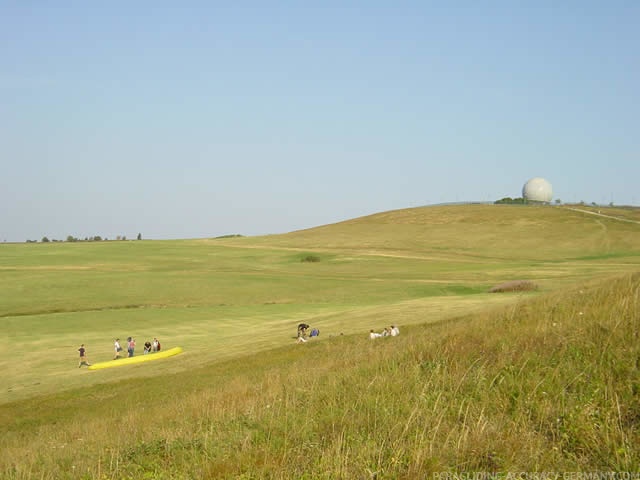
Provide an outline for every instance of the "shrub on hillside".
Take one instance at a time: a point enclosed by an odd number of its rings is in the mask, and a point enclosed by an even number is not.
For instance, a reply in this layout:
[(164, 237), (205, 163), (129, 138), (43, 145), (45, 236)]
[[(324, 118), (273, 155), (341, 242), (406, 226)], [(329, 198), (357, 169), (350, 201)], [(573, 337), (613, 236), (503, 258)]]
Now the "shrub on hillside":
[(318, 262), (320, 261), (320, 257), (316, 255), (312, 255), (311, 254), (304, 256), (301, 260), (301, 262), (308, 262), (313, 263)]
[(225, 234), (227, 235), (223, 235), (219, 236), (213, 238), (217, 239), (221, 239), (234, 238), (239, 238), (244, 236), (240, 234)]
[(511, 292), (524, 291), (531, 291), (537, 289), (537, 285), (531, 281), (523, 280), (511, 280), (495, 286), (489, 289), (489, 293)]

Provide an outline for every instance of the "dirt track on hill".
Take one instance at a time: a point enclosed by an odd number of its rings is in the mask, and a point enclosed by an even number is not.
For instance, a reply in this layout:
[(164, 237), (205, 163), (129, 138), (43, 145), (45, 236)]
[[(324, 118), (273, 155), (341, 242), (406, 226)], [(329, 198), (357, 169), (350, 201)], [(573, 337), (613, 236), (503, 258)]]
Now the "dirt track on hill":
[(640, 221), (632, 220), (618, 217), (597, 212), (593, 212), (588, 210), (581, 209), (568, 207), (564, 207), (566, 208), (573, 211), (589, 214), (597, 216), (616, 220), (629, 223), (640, 224)]

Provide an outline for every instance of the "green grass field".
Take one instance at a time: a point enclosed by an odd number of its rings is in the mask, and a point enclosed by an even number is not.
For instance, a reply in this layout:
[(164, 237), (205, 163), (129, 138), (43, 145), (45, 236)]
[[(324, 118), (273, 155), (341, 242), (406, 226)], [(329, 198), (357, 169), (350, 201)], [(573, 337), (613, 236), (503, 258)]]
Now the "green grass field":
[[(638, 384), (637, 346), (626, 350), (631, 356), (623, 361), (621, 351), (597, 350), (599, 327), (605, 340), (638, 333), (638, 278), (631, 275), (640, 269), (640, 226), (636, 209), (605, 209), (606, 216), (560, 207), (460, 205), (393, 211), (284, 235), (174, 241), (145, 241), (0, 245), (0, 318), (6, 334), (0, 341), (0, 424), (7, 433), (0, 444), (0, 478), (373, 478), (413, 478), (428, 471), (518, 468), (640, 467), (638, 451), (631, 441), (638, 438), (638, 419), (633, 418)], [(140, 355), (144, 341), (158, 336), (166, 349), (180, 345), (186, 353), (172, 359), (93, 372), (77, 368), (77, 347), (84, 342), (92, 362), (111, 359), (113, 339), (135, 336)], [(534, 281), (539, 289), (524, 293), (487, 293), (491, 286), (518, 279)], [(368, 331), (400, 324), (402, 335), (374, 346), (368, 339)], [(302, 321), (320, 329), (320, 337), (304, 345), (295, 345), (295, 326)], [(564, 398), (589, 375), (594, 377), (593, 398)], [(561, 406), (563, 432), (546, 425)], [(605, 379), (614, 374), (630, 385), (627, 391)], [(508, 443), (517, 441), (523, 455), (507, 455)], [(584, 291), (590, 291), (590, 310), (579, 305)], [(585, 327), (572, 323), (585, 317), (594, 323)], [(567, 355), (576, 361), (559, 371)], [(587, 444), (568, 445), (574, 436)], [(547, 399), (538, 396), (548, 382)], [(616, 326), (619, 313), (627, 330)], [(596, 413), (600, 432), (592, 432)]]

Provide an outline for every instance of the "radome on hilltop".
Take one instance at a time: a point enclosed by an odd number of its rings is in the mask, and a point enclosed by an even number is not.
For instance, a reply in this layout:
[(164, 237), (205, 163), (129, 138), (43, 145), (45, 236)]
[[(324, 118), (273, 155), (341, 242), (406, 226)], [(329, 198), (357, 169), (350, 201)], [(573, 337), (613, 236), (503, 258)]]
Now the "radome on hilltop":
[(550, 203), (553, 195), (552, 186), (546, 179), (539, 177), (534, 177), (526, 182), (522, 190), (522, 196), (526, 201), (546, 203)]

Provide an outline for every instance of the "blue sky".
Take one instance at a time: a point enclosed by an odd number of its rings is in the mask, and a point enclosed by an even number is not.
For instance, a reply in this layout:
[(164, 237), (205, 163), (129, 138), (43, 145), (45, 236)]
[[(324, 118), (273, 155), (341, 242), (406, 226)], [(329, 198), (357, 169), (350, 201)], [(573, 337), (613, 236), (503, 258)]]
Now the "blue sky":
[(539, 175), (553, 183), (554, 197), (566, 201), (640, 205), (640, 93), (640, 2), (522, 2), (338, 1), (312, 2), (116, 1), (111, 2), (0, 0), (0, 241), (91, 236), (166, 239), (282, 233), (387, 210), (456, 201), (491, 201), (507, 196), (518, 197), (526, 180)]

